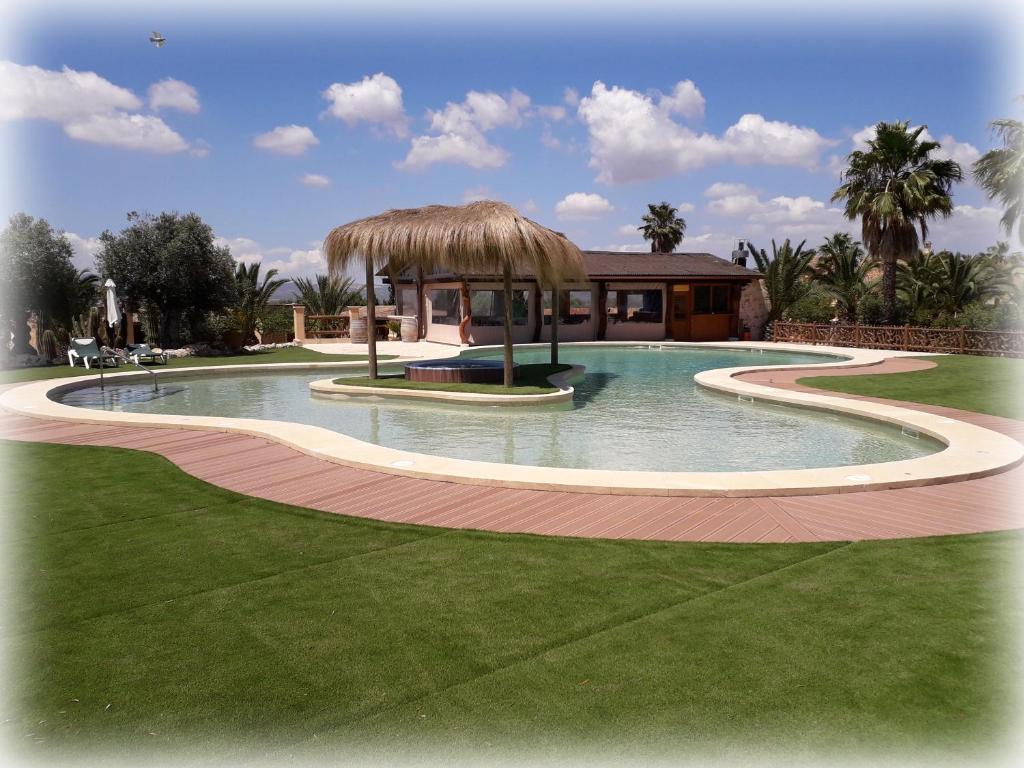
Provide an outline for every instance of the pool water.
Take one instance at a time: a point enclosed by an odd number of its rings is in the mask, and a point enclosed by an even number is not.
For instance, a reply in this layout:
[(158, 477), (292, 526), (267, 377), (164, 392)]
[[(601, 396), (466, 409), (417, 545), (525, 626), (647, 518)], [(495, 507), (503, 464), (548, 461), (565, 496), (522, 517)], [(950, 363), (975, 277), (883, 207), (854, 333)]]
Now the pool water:
[[(899, 428), (848, 417), (759, 402), (749, 403), (696, 386), (692, 375), (706, 369), (757, 364), (816, 364), (836, 359), (815, 355), (739, 350), (562, 345), (561, 361), (585, 365), (587, 372), (570, 405), (499, 407), (357, 399), (334, 400), (312, 397), (307, 385), (314, 380), (347, 375), (324, 372), (259, 373), (166, 381), (154, 397), (150, 381), (88, 388), (64, 394), (60, 401), (70, 405), (146, 413), (260, 418), (316, 425), (387, 447), (455, 458), (528, 465), (617, 470), (686, 471), (749, 471), (853, 465), (914, 458), (935, 452), (943, 447), (936, 440), (904, 436)], [(548, 362), (547, 348), (517, 349), (517, 363)], [(474, 353), (472, 357), (500, 357), (500, 353)]]

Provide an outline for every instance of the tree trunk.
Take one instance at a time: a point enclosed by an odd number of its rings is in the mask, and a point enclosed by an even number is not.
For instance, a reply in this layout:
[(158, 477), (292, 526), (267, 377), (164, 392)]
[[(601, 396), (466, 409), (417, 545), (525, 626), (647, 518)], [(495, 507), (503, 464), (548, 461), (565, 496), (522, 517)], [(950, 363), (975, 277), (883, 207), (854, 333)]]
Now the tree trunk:
[(552, 316), (551, 321), (550, 352), (550, 364), (557, 365), (559, 361), (558, 354), (558, 327), (560, 312), (560, 286), (552, 285)]
[(368, 374), (370, 379), (378, 379), (376, 342), (376, 322), (375, 317), (376, 301), (374, 287), (374, 272), (372, 259), (366, 258), (365, 263), (366, 288), (367, 335), (368, 355)]
[(424, 316), (425, 308), (425, 304), (423, 286), (424, 277), (422, 267), (417, 267), (416, 279), (417, 299), (417, 307), (418, 339), (425, 339), (427, 328), (426, 320)]
[(512, 305), (513, 297), (511, 268), (506, 266), (503, 273), (504, 293), (504, 377), (503, 382), (505, 387), (512, 387), (514, 382), (513, 367), (513, 312)]
[(883, 256), (882, 262), (883, 270), (883, 305), (884, 325), (894, 325), (896, 318), (896, 255), (887, 251)]

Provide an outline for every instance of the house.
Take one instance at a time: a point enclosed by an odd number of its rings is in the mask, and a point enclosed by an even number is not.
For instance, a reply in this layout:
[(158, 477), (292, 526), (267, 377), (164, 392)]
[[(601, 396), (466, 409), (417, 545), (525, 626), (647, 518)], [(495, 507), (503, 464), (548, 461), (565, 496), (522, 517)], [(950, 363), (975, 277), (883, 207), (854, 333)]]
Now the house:
[[(763, 322), (764, 304), (757, 272), (747, 269), (741, 256), (732, 263), (708, 253), (631, 253), (600, 251), (582, 251), (587, 280), (563, 286), (559, 301), (559, 340), (564, 341), (715, 341), (759, 335)], [(421, 315), (421, 333), (429, 341), (453, 344), (488, 345), (503, 342), (504, 294), (500, 275), (434, 274), (424, 276), (419, 286), (415, 275), (407, 271), (395, 277), (395, 294), (399, 315)], [(534, 275), (522, 274), (513, 277), (513, 335), (515, 344), (549, 341), (553, 301), (550, 290), (538, 285)]]

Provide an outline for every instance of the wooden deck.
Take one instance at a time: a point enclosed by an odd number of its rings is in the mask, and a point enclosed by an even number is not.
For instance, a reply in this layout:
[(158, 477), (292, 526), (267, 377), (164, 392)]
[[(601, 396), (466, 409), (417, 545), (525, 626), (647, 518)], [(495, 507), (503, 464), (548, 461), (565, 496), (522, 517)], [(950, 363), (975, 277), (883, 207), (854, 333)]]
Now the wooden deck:
[[(809, 496), (746, 498), (696, 498), (602, 495), (511, 489), (409, 478), (335, 465), (261, 438), (218, 432), (79, 424), (0, 414), (0, 436), (14, 440), (121, 447), (158, 453), (199, 479), (251, 496), (329, 512), (402, 523), (508, 532), (584, 537), (753, 543), (902, 538), (1022, 528), (1019, 494), (1024, 482), (1024, 467), (981, 479), (906, 489)], [(1024, 441), (1024, 422), (923, 405), (916, 408), (972, 422)], [(810, 372), (772, 372), (746, 374), (748, 380), (798, 390), (795, 379)], [(892, 357), (882, 365), (864, 369), (864, 373), (895, 372), (925, 367), (924, 361)]]

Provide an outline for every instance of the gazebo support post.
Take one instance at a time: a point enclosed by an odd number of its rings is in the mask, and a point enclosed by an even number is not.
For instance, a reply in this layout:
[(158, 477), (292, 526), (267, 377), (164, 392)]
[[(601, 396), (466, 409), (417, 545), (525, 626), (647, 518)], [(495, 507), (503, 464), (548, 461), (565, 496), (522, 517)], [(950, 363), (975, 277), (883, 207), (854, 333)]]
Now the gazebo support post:
[(511, 268), (506, 264), (503, 270), (504, 296), (504, 373), (503, 383), (505, 387), (512, 387), (514, 382), (513, 369), (513, 317), (512, 298), (513, 294)]
[(365, 258), (366, 286), (366, 295), (368, 362), (368, 374), (370, 379), (378, 379), (376, 340), (376, 319), (375, 315), (376, 305), (374, 286), (374, 270), (372, 258)]
[(559, 361), (558, 348), (558, 328), (560, 312), (560, 286), (556, 285), (552, 285), (552, 310), (550, 340), (550, 364), (557, 365)]

